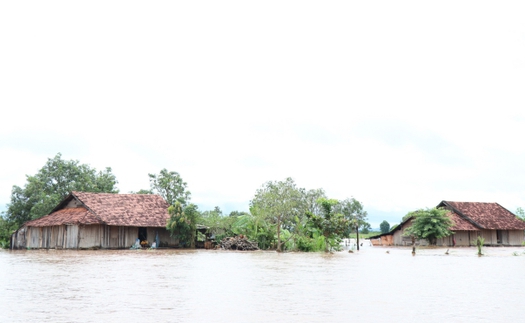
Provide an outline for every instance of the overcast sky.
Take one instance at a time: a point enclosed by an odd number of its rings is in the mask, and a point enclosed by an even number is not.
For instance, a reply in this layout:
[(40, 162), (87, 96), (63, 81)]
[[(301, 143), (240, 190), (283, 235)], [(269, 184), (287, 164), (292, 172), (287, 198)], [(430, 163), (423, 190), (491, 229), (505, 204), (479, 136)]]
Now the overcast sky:
[(373, 228), (385, 219), (393, 225), (410, 210), (436, 206), (441, 200), (497, 202), (512, 211), (525, 204), (525, 1), (116, 1), (4, 1), (0, 3), (0, 211), (9, 202), (12, 185), (25, 185), (25, 175), (33, 175), (59, 151), (66, 160), (74, 159), (99, 169), (112, 166), (121, 194), (149, 187), (148, 173), (157, 173), (163, 168), (180, 173), (192, 193), (192, 201), (204, 210), (219, 206), (223, 211), (246, 210), (255, 192), (264, 182), (292, 177), (300, 187), (323, 188), (331, 198), (343, 199), (353, 197), (363, 202)]

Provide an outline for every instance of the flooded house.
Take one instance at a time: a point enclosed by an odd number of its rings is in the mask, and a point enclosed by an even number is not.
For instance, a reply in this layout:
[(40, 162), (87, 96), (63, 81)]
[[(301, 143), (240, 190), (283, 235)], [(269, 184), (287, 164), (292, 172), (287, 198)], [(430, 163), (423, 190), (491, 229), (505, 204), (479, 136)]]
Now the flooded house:
[(129, 248), (139, 240), (143, 245), (155, 241), (159, 246), (168, 247), (178, 246), (178, 241), (171, 237), (166, 225), (169, 215), (167, 210), (169, 205), (161, 196), (150, 194), (123, 194), (72, 192), (47, 215), (41, 218), (24, 223), (11, 237), (11, 249), (32, 248), (55, 249), (77, 249), (106, 248), (110, 249)]
[[(477, 237), (480, 236), (485, 239), (484, 244), (490, 246), (521, 246), (525, 238), (525, 222), (518, 218), (512, 213), (497, 203), (473, 202), (461, 202), (443, 201), (436, 206), (448, 210), (448, 215), (454, 224), (450, 229), (454, 234), (443, 238), (437, 239), (437, 246), (475, 246)], [(405, 220), (389, 232), (371, 238), (375, 245), (390, 245), (403, 246), (412, 244), (411, 238), (404, 235), (405, 229), (411, 226), (414, 218), (410, 217)], [(417, 242), (420, 245), (427, 245), (427, 240), (421, 240)]]

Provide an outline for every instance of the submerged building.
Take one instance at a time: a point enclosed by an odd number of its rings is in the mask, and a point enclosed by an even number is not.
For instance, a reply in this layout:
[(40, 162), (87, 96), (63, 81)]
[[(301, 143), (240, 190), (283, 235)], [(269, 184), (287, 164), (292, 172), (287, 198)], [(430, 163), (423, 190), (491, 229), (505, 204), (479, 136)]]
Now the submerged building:
[[(448, 214), (454, 224), (450, 229), (454, 234), (443, 238), (437, 239), (437, 246), (475, 246), (478, 235), (484, 239), (484, 245), (493, 246), (521, 246), (525, 239), (525, 222), (520, 219), (515, 215), (497, 203), (471, 202), (462, 202), (442, 201), (436, 207), (443, 208), (449, 211)], [(388, 245), (403, 246), (412, 244), (411, 238), (404, 235), (405, 229), (411, 226), (414, 218), (410, 217), (405, 220), (389, 232), (371, 238), (374, 245)], [(421, 245), (429, 244), (424, 240), (419, 240), (417, 243)]]
[(160, 195), (146, 194), (123, 194), (72, 192), (47, 215), (41, 218), (24, 223), (11, 237), (11, 249), (32, 248), (59, 249), (79, 249), (102, 248), (114, 249), (131, 247), (137, 240), (151, 242), (156, 241), (158, 246), (169, 247), (174, 247), (178, 245), (178, 241), (171, 237), (165, 226), (169, 217), (168, 210), (168, 204)]

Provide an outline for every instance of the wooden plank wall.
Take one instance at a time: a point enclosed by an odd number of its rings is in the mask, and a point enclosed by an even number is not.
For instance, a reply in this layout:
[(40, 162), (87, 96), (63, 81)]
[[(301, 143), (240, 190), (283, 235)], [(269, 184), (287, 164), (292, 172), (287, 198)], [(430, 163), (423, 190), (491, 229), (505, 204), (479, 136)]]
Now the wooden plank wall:
[(520, 230), (509, 230), (509, 244), (513, 246), (521, 246), (523, 243), (525, 239), (525, 235), (524, 231)]
[[(456, 246), (468, 246), (472, 245), (471, 241), (470, 240), (470, 236), (469, 231), (456, 231), (453, 235), (446, 237), (438, 239), (436, 244), (439, 246), (450, 246), (450, 247), (454, 245), (453, 240), (455, 237), (456, 241)], [(474, 235), (473, 236), (475, 240), (475, 231), (473, 231)]]
[(175, 247), (179, 245), (179, 240), (172, 237), (171, 238), (170, 232), (165, 228), (148, 228), (147, 231), (148, 240), (150, 244), (155, 240), (155, 236), (158, 231), (159, 237), (159, 239), (162, 246)]
[[(88, 225), (84, 226), (72, 225), (61, 225), (63, 226), (41, 227), (29, 227), (19, 231), (13, 238), (13, 248), (18, 249), (32, 248), (36, 249), (40, 248), (49, 249), (81, 249), (98, 248), (115, 249), (130, 248), (138, 237), (138, 227), (118, 227), (103, 225)], [(164, 228), (147, 228), (147, 233), (150, 244), (154, 241), (157, 231), (162, 245), (172, 247), (178, 246), (178, 240), (171, 237), (169, 232)]]
[(92, 225), (79, 227), (78, 225), (61, 225), (63, 226), (41, 227), (30, 227), (20, 231), (14, 238), (14, 248), (39, 248), (54, 249), (111, 248), (123, 248), (130, 247), (134, 242), (138, 235), (138, 229), (135, 227), (113, 227), (102, 225)]

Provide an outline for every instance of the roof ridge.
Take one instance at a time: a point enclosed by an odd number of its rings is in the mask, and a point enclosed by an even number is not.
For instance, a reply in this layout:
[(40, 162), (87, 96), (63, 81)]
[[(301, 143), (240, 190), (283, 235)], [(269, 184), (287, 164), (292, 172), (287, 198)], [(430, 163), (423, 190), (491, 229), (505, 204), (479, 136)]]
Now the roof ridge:
[[(71, 195), (78, 201), (90, 212), (101, 222), (105, 224), (106, 224), (106, 222), (102, 220), (102, 218), (98, 215), (89, 207), (75, 194), (73, 193), (79, 193), (77, 192), (72, 192)], [(84, 219), (87, 215), (87, 214), (82, 218)]]

